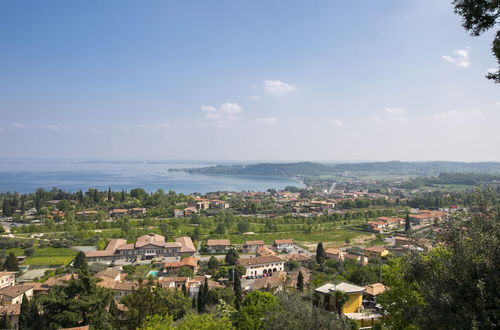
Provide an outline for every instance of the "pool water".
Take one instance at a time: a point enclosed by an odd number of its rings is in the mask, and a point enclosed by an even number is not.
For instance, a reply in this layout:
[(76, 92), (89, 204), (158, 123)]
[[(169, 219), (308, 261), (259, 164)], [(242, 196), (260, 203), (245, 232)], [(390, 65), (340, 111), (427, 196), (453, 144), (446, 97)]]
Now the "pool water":
[(150, 277), (157, 278), (158, 276), (159, 271), (157, 270), (152, 270), (148, 272), (147, 277)]

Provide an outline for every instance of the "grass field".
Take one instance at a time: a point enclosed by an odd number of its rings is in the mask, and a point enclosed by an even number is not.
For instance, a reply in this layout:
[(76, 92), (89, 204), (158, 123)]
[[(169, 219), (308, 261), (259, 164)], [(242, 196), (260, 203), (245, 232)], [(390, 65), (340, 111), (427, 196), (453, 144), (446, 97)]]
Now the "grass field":
[(433, 186), (423, 186), (419, 188), (419, 190), (426, 191), (438, 191), (436, 190), (451, 192), (464, 192), (468, 189), (471, 189), (475, 187), (471, 185), (453, 184), (437, 184)]
[[(77, 251), (67, 248), (54, 248), (50, 247), (40, 248), (34, 247), (35, 251), (33, 256), (26, 258), (23, 263), (24, 265), (39, 266), (50, 266), (65, 265), (72, 261), (76, 255)], [(7, 253), (13, 252), (16, 256), (24, 254), (24, 250), (20, 248), (7, 249)]]

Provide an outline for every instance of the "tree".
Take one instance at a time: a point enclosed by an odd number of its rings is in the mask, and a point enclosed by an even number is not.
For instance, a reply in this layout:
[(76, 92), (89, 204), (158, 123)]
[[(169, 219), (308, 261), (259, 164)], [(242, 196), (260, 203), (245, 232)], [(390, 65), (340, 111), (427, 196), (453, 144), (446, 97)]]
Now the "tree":
[[(462, 25), (466, 30), (470, 32), (472, 36), (478, 36), (500, 24), (500, 2), (497, 0), (453, 0), (454, 9), (455, 13), (461, 16), (463, 20)], [(495, 72), (489, 72), (486, 77), (493, 80), (497, 83), (500, 83), (500, 30), (497, 30), (492, 44), (492, 51), (497, 60), (498, 68)]]
[(6, 259), (4, 263), (4, 269), (6, 269), (8, 271), (19, 271), (19, 268), (17, 258), (14, 254), (13, 252), (10, 252)]
[(163, 236), (167, 237), (171, 234), (170, 229), (167, 223), (162, 221), (159, 226), (159, 228)]
[(34, 299), (29, 300), (26, 295), (23, 295), (20, 314), (19, 319), (19, 328), (23, 330), (34, 330), (38, 329), (43, 328), (40, 317), (38, 307)]
[(111, 189), (109, 186), (108, 191), (107, 200), (110, 201), (112, 201), (112, 194)]
[(4, 199), (3, 202), (2, 212), (4, 216), (8, 217), (12, 216), (12, 211), (10, 201), (6, 199)]
[(411, 229), (411, 223), (410, 219), (409, 212), (407, 212), (405, 220), (405, 232), (409, 232)]
[(268, 309), (264, 316), (263, 324), (265, 329), (274, 330), (301, 330), (305, 329), (326, 330), (334, 329), (337, 330), (351, 330), (351, 325), (339, 318), (337, 314), (328, 312), (322, 309), (314, 307), (309, 296), (296, 292), (294, 293), (283, 293), (278, 296), (278, 302), (275, 306)]
[(442, 243), (428, 252), (410, 252), (402, 257), (393, 260), (383, 267), (384, 280), (390, 289), (378, 299), (387, 312), (386, 323), (394, 328), (415, 327), (422, 328), (445, 329), (459, 328), (464, 329), (484, 329), (495, 328), (500, 322), (500, 313), (498, 313), (498, 304), (500, 300), (500, 279), (498, 275), (500, 271), (499, 259), (500, 255), (500, 209), (492, 207), (484, 192), (475, 191), (470, 197), (473, 201), (467, 214), (456, 212), (445, 221)]
[(181, 290), (184, 295), (184, 296), (189, 297), (189, 292), (188, 294), (187, 288), (184, 282), (182, 285), (182, 290)]
[(238, 311), (239, 311), (242, 300), (242, 293), (240, 273), (239, 273), (236, 268), (234, 271), (233, 269), (234, 277), (233, 287), (235, 298), (235, 306)]
[(323, 264), (326, 258), (325, 250), (324, 250), (322, 242), (318, 243), (316, 251), (316, 260), (318, 264)]
[(216, 228), (214, 232), (216, 233), (214, 234), (220, 235), (224, 235), (226, 231), (226, 225), (222, 223), (219, 223)]
[(126, 198), (126, 195), (125, 190), (122, 190), (121, 195), (121, 202), (125, 202)]
[(168, 290), (156, 285), (153, 281), (141, 282), (136, 290), (122, 298), (121, 302), (129, 309), (123, 313), (119, 321), (120, 328), (131, 329), (135, 329), (141, 326), (148, 316), (170, 314), (174, 320), (178, 320), (184, 316), (191, 306), (191, 300), (180, 291), (174, 290)]
[(85, 253), (81, 251), (79, 251), (74, 259), (73, 264), (73, 266), (75, 269), (86, 270), (88, 269), (88, 266), (86, 258)]
[(214, 270), (218, 268), (219, 267), (219, 263), (217, 259), (213, 256), (211, 256), (208, 261), (207, 265), (210, 270)]
[(182, 266), (178, 271), (178, 276), (181, 277), (192, 277), (194, 274), (194, 272), (192, 268), (188, 266)]
[(272, 294), (268, 292), (257, 291), (253, 291), (248, 294), (243, 301), (242, 305), (240, 309), (237, 317), (237, 321), (238, 329), (263, 329), (263, 319), (267, 310), (274, 307), (277, 303), (277, 298)]
[(109, 312), (109, 308), (113, 298), (113, 293), (108, 289), (97, 286), (98, 279), (94, 278), (88, 271), (80, 271), (77, 278), (72, 278), (64, 284), (54, 286), (45, 294), (41, 295), (37, 298), (40, 305), (42, 318), (46, 328), (53, 329), (65, 328), (89, 325), (93, 328), (100, 329), (111, 329), (112, 325), (112, 317)]
[(209, 290), (207, 295), (206, 300), (207, 305), (216, 305), (223, 301), (228, 304), (233, 306), (235, 298), (235, 294), (233, 289), (229, 287), (217, 287)]
[(194, 314), (189, 314), (178, 323), (175, 329), (182, 330), (190, 330), (194, 329), (201, 330), (224, 330), (226, 329), (231, 330), (235, 329), (231, 321), (228, 317), (205, 313), (200, 315)]
[(304, 279), (303, 275), (301, 271), (300, 270), (297, 278), (297, 290), (302, 292), (304, 288)]
[(248, 220), (243, 220), (239, 222), (237, 226), (238, 232), (242, 233), (247, 232), (249, 232), (251, 228), (251, 226)]
[(330, 293), (333, 297), (334, 309), (338, 311), (339, 316), (342, 315), (342, 309), (343, 305), (347, 302), (348, 298), (348, 296), (345, 292), (338, 290), (336, 290)]
[(205, 279), (204, 283), (200, 286), (198, 294), (197, 303), (197, 309), (199, 313), (203, 313), (205, 312), (207, 300), (209, 292), (209, 291), (207, 279), (205, 276)]
[(236, 263), (239, 258), (239, 254), (235, 248), (231, 248), (227, 253), (225, 257), (225, 262), (229, 265), (236, 265)]

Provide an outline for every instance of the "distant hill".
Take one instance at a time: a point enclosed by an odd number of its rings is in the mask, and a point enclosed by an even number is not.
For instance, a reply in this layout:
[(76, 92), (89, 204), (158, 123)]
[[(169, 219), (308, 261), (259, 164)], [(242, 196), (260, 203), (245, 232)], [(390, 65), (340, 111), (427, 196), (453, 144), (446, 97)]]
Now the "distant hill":
[(325, 175), (339, 175), (348, 172), (354, 175), (371, 173), (399, 175), (412, 175), (425, 176), (438, 175), (444, 172), (481, 173), (500, 173), (500, 163), (496, 162), (479, 162), (475, 163), (455, 162), (434, 161), (430, 162), (407, 162), (392, 161), (386, 162), (347, 163), (341, 164), (325, 164), (313, 162), (279, 163), (263, 163), (243, 165), (219, 165), (199, 168), (179, 169), (189, 173), (203, 174), (236, 175), (276, 176), (289, 177), (305, 177)]

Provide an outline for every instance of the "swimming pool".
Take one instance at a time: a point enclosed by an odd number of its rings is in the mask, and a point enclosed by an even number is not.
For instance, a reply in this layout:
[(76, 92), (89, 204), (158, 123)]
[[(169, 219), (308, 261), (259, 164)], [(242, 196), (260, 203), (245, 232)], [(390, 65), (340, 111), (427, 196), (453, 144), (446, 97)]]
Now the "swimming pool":
[(158, 276), (159, 271), (157, 270), (152, 270), (148, 272), (147, 277), (150, 277), (157, 278)]

